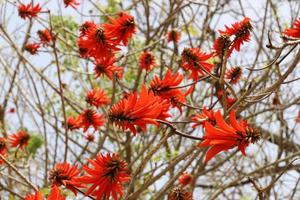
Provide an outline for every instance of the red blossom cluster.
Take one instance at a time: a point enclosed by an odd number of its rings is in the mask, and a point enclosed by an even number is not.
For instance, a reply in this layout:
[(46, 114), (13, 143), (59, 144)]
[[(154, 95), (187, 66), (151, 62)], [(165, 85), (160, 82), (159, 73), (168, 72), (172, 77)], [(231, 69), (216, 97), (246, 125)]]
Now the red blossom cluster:
[(156, 66), (156, 63), (155, 58), (152, 52), (147, 51), (143, 51), (140, 55), (139, 60), (139, 64), (141, 69), (145, 69), (148, 72), (149, 71)]
[(296, 19), (294, 23), (292, 28), (286, 29), (283, 33), (283, 35), (293, 38), (298, 39), (300, 38), (300, 17), (297, 19)]
[(171, 70), (168, 69), (163, 79), (161, 79), (157, 76), (156, 76), (151, 80), (149, 89), (154, 92), (154, 94), (158, 96), (172, 104), (173, 107), (177, 107), (180, 111), (182, 111), (181, 107), (186, 101), (186, 94), (181, 90), (177, 87), (182, 83), (184, 76), (178, 73), (172, 74)]
[(184, 187), (185, 186), (186, 186), (192, 183), (193, 179), (192, 175), (190, 173), (186, 172), (184, 172), (179, 178), (179, 184)]
[[(139, 95), (135, 92), (128, 94), (128, 96), (122, 99), (117, 103), (113, 105), (109, 111), (108, 115), (110, 120), (116, 125), (120, 127), (124, 130), (129, 129), (135, 135), (137, 131), (136, 126), (140, 128), (145, 132), (147, 124), (159, 125), (156, 119), (161, 119), (165, 120), (165, 118), (171, 116), (166, 112), (168, 109), (169, 105), (162, 103), (163, 99), (158, 96), (155, 96), (153, 92), (147, 90), (144, 85), (141, 90)], [(165, 106), (167, 109), (164, 109)]]
[[(123, 184), (130, 180), (130, 176), (127, 167), (127, 163), (121, 159), (118, 154), (109, 154), (104, 155), (100, 154), (94, 159), (89, 159), (89, 163), (93, 166), (91, 168), (87, 165), (83, 166), (84, 173), (86, 173), (81, 176), (79, 176), (81, 172), (77, 167), (78, 166), (73, 166), (66, 162), (62, 163), (57, 163), (54, 167), (49, 174), (49, 179), (52, 185), (50, 194), (48, 195), (47, 200), (65, 200), (66, 198), (61, 192), (59, 187), (63, 186), (67, 189), (73, 192), (76, 197), (78, 192), (80, 192), (85, 195), (90, 195), (94, 196), (98, 199), (109, 199), (111, 195), (113, 199), (116, 200), (123, 195)], [(25, 200), (43, 200), (42, 192), (38, 191), (33, 194), (28, 194), (25, 198)], [(86, 188), (89, 184), (90, 186), (84, 194), (79, 188)]]
[(71, 6), (72, 7), (75, 9), (77, 8), (77, 6), (81, 5), (79, 4), (80, 3), (75, 0), (64, 0), (65, 7)]
[[(180, 85), (185, 77), (179, 73), (173, 73), (169, 68), (163, 77), (156, 76), (151, 80), (148, 89), (144, 84), (139, 91), (133, 91), (129, 92), (109, 109), (107, 116), (110, 121), (124, 131), (130, 131), (135, 135), (140, 130), (145, 131), (149, 124), (160, 126), (160, 120), (165, 120), (171, 116), (170, 109), (176, 106), (182, 113), (182, 107), (186, 102), (186, 96), (190, 93), (183, 91)], [(130, 177), (126, 162), (121, 159), (118, 154), (98, 154), (95, 159), (88, 159), (88, 165), (83, 166), (83, 175), (78, 167), (67, 162), (57, 163), (48, 175), (51, 183), (51, 192), (47, 200), (66, 199), (60, 190), (61, 186), (76, 194), (86, 188), (84, 195), (96, 196), (97, 200), (103, 199), (107, 200), (111, 197), (115, 200), (119, 199), (123, 194), (123, 185), (129, 181)], [(117, 66), (116, 54), (120, 51), (120, 46), (126, 46), (136, 30), (134, 17), (124, 12), (120, 12), (116, 18), (109, 17), (109, 23), (99, 24), (90, 21), (84, 22), (80, 28), (80, 35), (77, 42), (79, 54), (83, 58), (93, 59), (95, 77), (107, 76), (111, 81), (115, 78), (122, 78), (123, 68)], [(255, 143), (259, 138), (259, 134), (243, 120), (237, 121), (234, 109), (230, 113), (228, 123), (220, 111), (215, 111), (204, 106), (202, 113), (192, 116), (193, 128), (201, 125), (205, 132), (200, 147), (209, 147), (204, 161), (207, 162), (220, 152), (237, 147), (246, 156), (245, 149), (251, 143)], [(189, 79), (196, 81), (205, 75), (211, 75), (214, 66), (210, 61), (215, 55), (223, 58), (226, 54), (228, 58), (234, 50), (239, 51), (243, 43), (249, 41), (252, 28), (250, 19), (246, 17), (242, 21), (234, 23), (231, 27), (225, 26), (225, 30), (219, 31), (221, 35), (216, 40), (213, 46), (214, 53), (207, 53), (198, 48), (185, 48), (181, 55), (181, 67), (190, 73)], [(88, 107), (75, 117), (68, 117), (66, 123), (67, 128), (72, 131), (82, 128), (85, 133), (92, 126), (96, 131), (104, 124), (105, 120), (104, 114), (99, 113), (97, 109), (110, 103), (110, 100), (103, 89), (92, 89), (86, 93), (85, 97)], [(183, 199), (192, 199), (191, 195), (184, 187), (191, 183), (193, 179), (192, 175), (185, 172), (179, 178), (180, 187), (174, 188), (168, 195), (168, 200)], [(49, 29), (38, 31), (40, 43), (29, 43), (23, 48), (31, 54), (36, 54), (41, 45), (48, 46), (53, 39)], [(139, 56), (139, 67), (148, 72), (157, 65), (153, 53), (145, 50)], [(24, 131), (20, 131), (15, 134), (11, 135), (9, 139), (11, 146), (23, 149), (28, 145), (30, 135)], [(26, 5), (22, 4), (19, 8), (19, 14), (23, 19), (36, 17), (41, 9), (38, 3), (35, 7), (31, 4)], [(225, 78), (232, 84), (236, 84), (241, 76), (243, 70), (239, 67), (233, 67), (226, 72)], [(296, 21), (293, 28), (286, 30), (283, 34), (292, 37), (299, 38), (299, 27), (300, 21)], [(227, 107), (231, 107), (236, 101), (223, 91), (217, 91), (217, 97), (221, 100), (225, 97)], [(173, 30), (167, 33), (167, 41), (177, 43), (180, 37), (179, 32)], [(6, 155), (8, 148), (6, 138), (0, 138), (0, 155)], [(39, 191), (26, 196), (25, 200), (40, 199), (44, 198)], [(75, 0), (64, 0), (65, 6), (75, 8), (80, 4)], [(88, 142), (94, 141), (95, 136), (88, 132), (85, 137)]]
[(241, 45), (245, 42), (251, 41), (250, 40), (251, 32), (253, 28), (252, 27), (250, 20), (250, 18), (246, 17), (241, 21), (233, 24), (232, 23), (231, 27), (225, 26), (225, 30), (219, 30), (220, 35), (216, 40), (213, 46), (215, 55), (222, 57), (223, 57), (226, 51), (226, 57), (230, 57), (231, 53), (235, 50), (239, 52), (240, 50)]
[[(23, 151), (28, 144), (30, 139), (30, 136), (26, 131), (22, 130), (10, 135), (9, 136), (8, 138), (0, 137), (0, 154), (5, 157), (6, 156), (8, 155), (9, 146), (17, 148), (17, 152), (19, 149)], [(4, 161), (0, 159), (0, 164), (4, 163), (2, 162)]]
[(178, 43), (178, 42), (180, 39), (180, 34), (179, 32), (175, 30), (172, 30), (168, 32), (167, 35), (167, 40), (168, 44), (170, 42)]
[(210, 53), (209, 54), (202, 51), (198, 48), (185, 48), (182, 53), (181, 55), (182, 57), (182, 68), (187, 71), (191, 71), (190, 78), (194, 80), (198, 80), (201, 76), (210, 74), (211, 70), (213, 69), (214, 65), (209, 63), (208, 60), (214, 56), (212, 55), (214, 54)]
[(24, 4), (20, 4), (18, 8), (19, 16), (23, 19), (29, 18), (27, 19), (29, 19), (37, 17), (37, 14), (41, 12), (41, 8), (39, 4), (34, 5), (31, 3), (30, 3), (26, 5)]
[(236, 120), (235, 111), (231, 110), (229, 117), (229, 123), (226, 123), (220, 111), (217, 111), (214, 115), (216, 123), (214, 124), (208, 121), (205, 121), (204, 126), (205, 134), (201, 143), (200, 147), (210, 147), (206, 154), (205, 161), (206, 163), (211, 159), (217, 154), (222, 151), (228, 150), (237, 147), (242, 153), (242, 154), (246, 156), (245, 149), (250, 143), (255, 143), (260, 137), (259, 133), (254, 129), (249, 126), (246, 121), (242, 120), (238, 121)]
[[(47, 29), (43, 29), (45, 30), (39, 30), (37, 33), (40, 40), (39, 42), (34, 42), (25, 44), (24, 49), (26, 51), (33, 55), (37, 54), (38, 51), (41, 45), (46, 46), (48, 46), (50, 43), (52, 39), (52, 37), (50, 31)], [(30, 19), (37, 17), (38, 13), (42, 12), (41, 11), (41, 8), (39, 4), (34, 5), (31, 3), (30, 3), (26, 5), (24, 4), (20, 4), (18, 7), (19, 16), (23, 19), (29, 18)]]

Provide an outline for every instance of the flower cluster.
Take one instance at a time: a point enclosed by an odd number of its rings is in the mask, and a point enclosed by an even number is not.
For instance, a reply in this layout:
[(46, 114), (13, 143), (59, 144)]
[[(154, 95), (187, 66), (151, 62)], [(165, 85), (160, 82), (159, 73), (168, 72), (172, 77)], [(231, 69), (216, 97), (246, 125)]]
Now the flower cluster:
[(214, 125), (207, 121), (204, 123), (205, 134), (201, 143), (200, 147), (210, 147), (206, 154), (205, 161), (206, 163), (211, 159), (217, 154), (222, 151), (228, 150), (237, 147), (241, 151), (243, 155), (246, 155), (245, 150), (250, 143), (254, 143), (259, 140), (260, 134), (254, 129), (249, 126), (244, 120), (238, 121), (236, 120), (235, 111), (231, 110), (229, 117), (229, 124), (225, 122), (225, 121), (220, 111), (215, 112), (215, 116), (216, 124)]
[(139, 63), (141, 69), (146, 69), (144, 70), (149, 71), (156, 66), (156, 63), (155, 58), (152, 52), (144, 51), (140, 54)]
[[(83, 168), (84, 173), (82, 176), (78, 176), (81, 172), (76, 165), (74, 166), (66, 162), (62, 163), (56, 163), (54, 167), (49, 174), (49, 179), (51, 182), (51, 191), (46, 200), (64, 200), (67, 198), (62, 195), (59, 187), (63, 186), (67, 189), (73, 192), (76, 197), (78, 192), (80, 192), (87, 196), (89, 195), (94, 196), (98, 199), (109, 199), (111, 195), (113, 199), (116, 200), (123, 195), (123, 184), (130, 180), (130, 176), (129, 172), (127, 168), (127, 163), (121, 159), (121, 158), (118, 154), (114, 154), (107, 153), (106, 155), (102, 154), (98, 154), (95, 159), (89, 159), (89, 163), (93, 166), (84, 165)], [(33, 194), (26, 195), (25, 200), (43, 200), (42, 192), (38, 191)], [(86, 189), (86, 192), (83, 192), (80, 188)], [(90, 184), (89, 188), (85, 187)]]
[(165, 111), (162, 101), (163, 101), (159, 96), (155, 96), (153, 92), (147, 90), (145, 86), (143, 86), (139, 96), (136, 92), (128, 94), (128, 96), (122, 99), (117, 103), (113, 105), (108, 114), (110, 120), (116, 125), (120, 127), (124, 130), (129, 129), (134, 135), (137, 132), (136, 127), (137, 126), (143, 130), (141, 131), (146, 131), (146, 124), (153, 124), (158, 126), (160, 124), (156, 121), (162, 117), (160, 116), (169, 116)]
[(293, 38), (298, 39), (300, 38), (300, 17), (297, 19), (296, 19), (294, 23), (292, 28), (290, 28), (286, 29), (283, 33), (283, 35)]
[(75, 0), (64, 0), (65, 7), (71, 6), (71, 8), (72, 6), (75, 10), (79, 4), (80, 6), (79, 2), (78, 2)]
[(157, 76), (154, 77), (150, 83), (150, 87), (149, 89), (156, 95), (166, 100), (170, 103), (175, 107), (179, 108), (180, 111), (181, 109), (182, 104), (186, 102), (185, 95), (179, 88), (177, 88), (183, 80), (184, 76), (178, 73), (172, 74), (171, 70), (168, 69), (163, 79), (161, 79)]
[(56, 163), (54, 167), (50, 172), (49, 177), (50, 182), (51, 180), (52, 186), (56, 186), (58, 187), (62, 185), (63, 185), (68, 189), (72, 191), (76, 196), (77, 192), (76, 188), (82, 188), (84, 187), (78, 180), (80, 172), (77, 166), (73, 166), (66, 162), (62, 163)]
[(179, 32), (175, 30), (172, 30), (168, 32), (167, 35), (167, 40), (168, 44), (170, 42), (178, 43), (178, 42), (180, 38), (180, 34)]
[(87, 166), (86, 164), (83, 168), (87, 174), (81, 177), (80, 178), (80, 183), (91, 184), (91, 187), (87, 190), (86, 195), (94, 194), (99, 200), (102, 199), (109, 199), (110, 196), (112, 196), (114, 200), (116, 200), (123, 195), (123, 190), (122, 185), (130, 180), (130, 176), (127, 167), (127, 163), (121, 159), (118, 154), (108, 154), (104, 155), (100, 153), (96, 158), (92, 160), (90, 158), (89, 163), (93, 166), (91, 167)]
[(34, 5), (31, 3), (30, 3), (26, 5), (24, 4), (20, 4), (18, 7), (19, 16), (23, 19), (29, 18), (27, 19), (29, 19), (37, 17), (38, 13), (42, 12), (41, 11), (41, 8), (39, 4)]
[[(134, 18), (130, 15), (124, 12), (120, 12), (116, 19), (109, 17), (110, 23), (100, 24), (96, 24), (92, 22), (86, 22), (81, 26), (80, 31), (81, 33), (77, 43), (78, 43), (79, 51), (80, 55), (85, 58), (94, 58), (95, 60), (99, 60), (103, 61), (103, 59), (109, 61), (115, 54), (119, 50), (118, 46), (127, 45), (128, 41), (134, 34), (136, 29), (135, 24)], [(111, 65), (114, 63), (110, 63)]]
[(208, 54), (202, 51), (198, 48), (188, 48), (184, 49), (181, 55), (182, 57), (182, 68), (187, 71), (191, 71), (190, 78), (194, 80), (198, 80), (201, 76), (206, 75), (208, 75), (211, 71), (213, 67), (213, 64), (211, 64), (207, 61), (214, 56), (212, 55), (214, 54)]
[(251, 41), (250, 40), (250, 34), (253, 28), (252, 27), (250, 20), (250, 18), (246, 17), (241, 21), (233, 24), (232, 23), (231, 27), (225, 26), (225, 30), (219, 30), (220, 34), (221, 34), (216, 40), (213, 46), (215, 54), (221, 57), (223, 57), (226, 51), (226, 53), (227, 57), (231, 57), (230, 56), (234, 49), (235, 50), (239, 52), (240, 50), (241, 45), (245, 42)]

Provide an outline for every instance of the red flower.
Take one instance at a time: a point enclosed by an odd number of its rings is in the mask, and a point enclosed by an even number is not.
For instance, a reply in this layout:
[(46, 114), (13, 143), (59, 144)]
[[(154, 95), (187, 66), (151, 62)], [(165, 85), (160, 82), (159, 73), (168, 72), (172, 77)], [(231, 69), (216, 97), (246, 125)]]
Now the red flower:
[(234, 48), (236, 51), (240, 51), (240, 48), (243, 43), (246, 42), (250, 41), (250, 34), (253, 28), (250, 22), (250, 18), (246, 17), (241, 21), (233, 24), (232, 23), (231, 27), (225, 26), (225, 30), (224, 31), (220, 30), (218, 31), (222, 34), (220, 35), (234, 36), (234, 38), (232, 42), (232, 44), (229, 50), (230, 54)]
[(96, 24), (95, 23), (90, 21), (87, 21), (85, 22), (81, 25), (79, 31), (80, 29), (80, 36), (84, 36), (91, 28), (96, 28)]
[(107, 30), (111, 36), (111, 37), (116, 38), (118, 43), (119, 43), (121, 40), (124, 45), (127, 45), (129, 39), (132, 38), (133, 34), (136, 32), (136, 28), (135, 24), (134, 17), (130, 15), (125, 12), (120, 12), (117, 19), (115, 19), (111, 17), (109, 17), (111, 24), (105, 24)]
[(45, 46), (49, 45), (52, 39), (51, 35), (48, 29), (43, 29), (45, 30), (39, 30), (37, 33), (40, 39), (41, 43)]
[(80, 6), (79, 2), (78, 2), (75, 0), (64, 0), (65, 8), (69, 6), (73, 7), (75, 10), (79, 4)]
[(115, 75), (119, 78), (121, 78), (123, 73), (123, 69), (122, 68), (115, 65), (116, 61), (115, 57), (113, 56), (109, 57), (104, 57), (96, 60), (95, 64), (94, 71), (96, 78), (101, 77), (99, 76), (105, 75), (110, 79), (112, 80), (113, 76), (113, 74), (117, 74)]
[(41, 10), (41, 8), (39, 4), (36, 4), (35, 6), (31, 3), (30, 3), (26, 5), (24, 4), (20, 4), (18, 8), (19, 16), (23, 19), (29, 18), (30, 19), (36, 17), (37, 17), (37, 15)]
[(207, 54), (204, 52), (203, 52), (198, 48), (187, 48), (183, 50), (182, 55), (182, 66), (184, 70), (191, 70), (191, 73), (190, 78), (194, 80), (198, 80), (200, 76), (204, 75), (208, 73), (212, 70), (213, 67), (214, 66), (206, 61), (211, 58), (214, 55), (212, 54)]
[[(226, 100), (226, 105), (229, 109), (237, 100), (238, 99), (230, 97), (229, 94), (228, 95), (226, 91), (226, 95), (225, 102)], [(221, 101), (222, 103), (223, 99), (223, 93), (225, 93), (221, 90), (217, 92), (217, 97), (218, 95), (219, 101)]]
[(2, 155), (6, 155), (6, 154), (8, 150), (7, 139), (3, 137), (0, 137), (0, 154)]
[(154, 95), (152, 91), (147, 91), (146, 87), (143, 86), (140, 93), (139, 97), (137, 93), (130, 93), (127, 98), (124, 98), (117, 103), (113, 105), (109, 112), (109, 119), (115, 124), (120, 127), (124, 130), (129, 129), (136, 135), (136, 130), (135, 126), (140, 127), (144, 132), (147, 124), (153, 124), (158, 126), (160, 124), (155, 120), (159, 117), (163, 110), (163, 106), (162, 106), (160, 97)]
[(149, 89), (154, 92), (154, 94), (159, 96), (163, 99), (167, 99), (173, 103), (173, 106), (177, 106), (177, 103), (185, 103), (185, 95), (180, 89), (172, 88), (173, 87), (179, 86), (182, 81), (184, 77), (178, 73), (178, 72), (173, 75), (172, 76), (171, 70), (168, 69), (166, 73), (164, 78), (162, 80), (157, 76), (154, 77), (150, 83), (150, 87)]
[(225, 78), (230, 80), (231, 85), (232, 84), (236, 84), (239, 80), (242, 74), (242, 69), (239, 67), (232, 67), (231, 69), (226, 72), (226, 74)]
[(193, 179), (192, 175), (186, 172), (185, 172), (179, 177), (179, 181), (180, 185), (185, 186), (191, 183)]
[(96, 131), (100, 126), (102, 126), (104, 123), (104, 116), (101, 114), (99, 114), (95, 111), (90, 109), (86, 109), (79, 117), (81, 122), (80, 126), (84, 129), (83, 131), (85, 132), (91, 126), (93, 126)]
[(97, 108), (101, 107), (100, 106), (108, 104), (110, 101), (108, 97), (106, 95), (104, 90), (98, 89), (95, 89), (88, 91), (86, 95), (86, 102), (90, 104), (91, 105), (95, 106)]
[(72, 131), (80, 128), (81, 124), (80, 118), (78, 117), (68, 117), (67, 120), (67, 125), (68, 129)]
[(28, 194), (26, 195), (24, 200), (43, 200), (43, 198), (42, 193), (38, 191), (38, 192), (33, 193), (35, 194)]
[(77, 192), (76, 188), (81, 188), (83, 187), (79, 181), (78, 183), (78, 176), (80, 172), (77, 167), (78, 166), (71, 166), (69, 163), (65, 162), (63, 163), (56, 163), (54, 167), (50, 172), (49, 175), (49, 180), (53, 183), (51, 184), (59, 187), (59, 186), (63, 185), (68, 189), (72, 191), (76, 196)]
[[(2, 156), (6, 156), (7, 154), (8, 148), (7, 139), (2, 137), (0, 137), (0, 153)], [(0, 159), (0, 165), (4, 162), (2, 161), (4, 160)]]
[(94, 142), (95, 138), (94, 134), (90, 133), (87, 133), (85, 137), (85, 139), (89, 142)]
[(167, 35), (167, 40), (168, 44), (170, 42), (178, 43), (178, 42), (180, 38), (180, 34), (179, 32), (175, 30), (172, 30), (168, 32)]
[(193, 200), (192, 195), (189, 191), (181, 187), (177, 187), (172, 189), (168, 196), (168, 200)]
[(226, 150), (231, 149), (237, 146), (242, 153), (242, 154), (246, 156), (245, 149), (250, 143), (254, 143), (260, 138), (259, 134), (255, 130), (251, 128), (243, 121), (237, 122), (234, 109), (230, 113), (229, 120), (230, 124), (227, 124), (224, 120), (222, 115), (220, 111), (216, 112), (215, 116), (216, 120), (216, 124), (215, 128), (210, 122), (205, 122), (205, 135), (203, 136), (203, 140), (200, 147), (210, 147), (206, 154), (205, 162), (207, 162), (220, 152)]
[(13, 147), (17, 147), (23, 149), (28, 145), (28, 142), (30, 138), (30, 135), (25, 131), (20, 131), (16, 133), (11, 135), (10, 136), (9, 138), (11, 146)]
[(227, 35), (222, 35), (218, 37), (215, 41), (213, 45), (214, 54), (218, 56), (222, 56), (221, 57), (225, 54), (225, 51), (227, 51), (227, 57), (231, 57), (230, 56), (232, 52), (233, 51), (229, 51), (229, 48), (231, 44), (230, 37)]
[(295, 38), (300, 38), (300, 17), (296, 20), (295, 21), (292, 28), (286, 29), (283, 33), (284, 35)]
[(193, 129), (194, 128), (200, 125), (204, 125), (205, 121), (211, 122), (210, 123), (214, 126), (216, 124), (215, 113), (213, 110), (207, 110), (207, 109), (204, 105), (203, 110), (201, 114), (196, 114), (192, 117), (192, 121), (196, 123), (197, 124), (192, 125)]
[(59, 189), (56, 185), (53, 185), (51, 191), (50, 195), (47, 197), (47, 200), (64, 200), (67, 198), (65, 197), (61, 194), (61, 193)]
[(144, 51), (143, 51), (140, 56), (139, 60), (139, 64), (141, 69), (145, 69), (146, 71), (150, 71), (150, 69), (156, 66), (156, 63), (155, 58), (152, 52)]
[[(100, 59), (104, 57), (110, 57), (115, 51), (120, 50), (116, 47), (116, 43), (108, 33), (104, 26), (100, 25), (96, 25), (89, 28), (85, 35), (80, 37), (78, 41), (79, 50), (81, 55), (85, 57), (89, 56), (95, 58)], [(84, 49), (84, 55), (82, 51), (82, 50)]]
[(29, 43), (25, 45), (24, 49), (30, 53), (30, 54), (35, 55), (37, 53), (40, 46), (38, 43)]
[(87, 174), (80, 178), (80, 182), (87, 184), (92, 184), (92, 186), (87, 190), (86, 195), (90, 195), (91, 194), (96, 196), (98, 200), (109, 200), (111, 195), (114, 200), (119, 199), (123, 194), (123, 189), (122, 185), (130, 180), (130, 175), (128, 174), (127, 163), (120, 158), (118, 154), (108, 154), (104, 155), (99, 153), (94, 160), (89, 159), (89, 163), (94, 167), (91, 168), (86, 165), (83, 168)]

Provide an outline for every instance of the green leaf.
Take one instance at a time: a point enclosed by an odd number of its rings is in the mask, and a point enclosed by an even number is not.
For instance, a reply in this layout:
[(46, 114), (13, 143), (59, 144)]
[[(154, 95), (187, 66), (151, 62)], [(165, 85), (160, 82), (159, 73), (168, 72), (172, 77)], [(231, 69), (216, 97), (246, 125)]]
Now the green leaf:
[(43, 144), (43, 138), (38, 135), (31, 135), (28, 146), (27, 147), (27, 151), (34, 157), (37, 151)]

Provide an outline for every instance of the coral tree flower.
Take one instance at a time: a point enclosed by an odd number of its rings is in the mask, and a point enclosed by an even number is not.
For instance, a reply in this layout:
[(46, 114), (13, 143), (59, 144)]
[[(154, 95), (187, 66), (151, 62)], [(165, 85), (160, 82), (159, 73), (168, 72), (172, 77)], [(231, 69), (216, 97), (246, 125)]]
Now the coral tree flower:
[(65, 8), (69, 6), (73, 7), (75, 10), (79, 4), (80, 6), (79, 2), (78, 2), (75, 0), (64, 0)]
[(206, 121), (210, 122), (213, 126), (216, 125), (215, 112), (212, 110), (208, 110), (207, 107), (204, 106), (202, 112), (203, 113), (197, 114), (196, 114), (191, 118), (193, 122), (197, 123), (195, 124), (193, 124), (192, 127), (195, 128), (200, 125), (204, 125)]
[(168, 69), (163, 79), (161, 79), (157, 76), (154, 77), (150, 83), (150, 87), (149, 89), (154, 92), (154, 94), (173, 103), (173, 106), (177, 106), (177, 103), (184, 103), (186, 102), (185, 95), (181, 90), (175, 87), (179, 86), (183, 79), (183, 75), (179, 74), (178, 72), (172, 75), (172, 73), (170, 69)]
[(161, 102), (162, 101), (160, 97), (154, 95), (152, 91), (148, 92), (145, 86), (143, 85), (139, 97), (137, 93), (130, 93), (127, 98), (123, 98), (117, 103), (113, 105), (109, 112), (109, 119), (116, 125), (120, 127), (124, 130), (129, 129), (135, 134), (137, 133), (135, 126), (140, 127), (144, 132), (147, 124), (153, 124), (158, 126), (160, 124), (155, 120), (158, 119), (163, 110), (163, 106)]
[(127, 44), (129, 39), (132, 38), (133, 35), (136, 31), (136, 27), (134, 17), (125, 12), (121, 12), (118, 14), (118, 18), (115, 19), (111, 17), (109, 17), (111, 24), (106, 24), (104, 25), (112, 38), (116, 38), (117, 43), (118, 43), (122, 42), (126, 47)]
[(38, 50), (40, 46), (38, 43), (29, 43), (25, 45), (24, 49), (29, 52), (29, 53), (33, 55), (37, 54)]
[(156, 66), (156, 63), (155, 58), (152, 52), (144, 51), (143, 51), (140, 56), (139, 59), (139, 65), (141, 69), (146, 69), (144, 70), (149, 71)]
[(93, 126), (96, 131), (100, 126), (102, 126), (104, 123), (104, 116), (101, 114), (99, 114), (95, 111), (90, 109), (86, 109), (79, 117), (81, 122), (80, 125), (83, 129), (84, 133), (90, 126)]
[(231, 149), (237, 146), (240, 151), (246, 156), (245, 149), (250, 143), (255, 143), (260, 137), (259, 133), (253, 129), (249, 127), (245, 121), (237, 121), (235, 116), (235, 112), (233, 109), (230, 113), (229, 120), (230, 124), (226, 123), (220, 111), (217, 111), (215, 115), (216, 121), (216, 126), (213, 126), (210, 122), (206, 121), (205, 124), (205, 135), (203, 136), (203, 140), (200, 145), (202, 147), (210, 147), (206, 154), (205, 162), (207, 162), (220, 152)]
[(234, 36), (231, 46), (229, 49), (229, 55), (233, 50), (240, 51), (240, 48), (243, 43), (246, 42), (250, 41), (251, 32), (253, 28), (250, 22), (250, 18), (246, 17), (241, 21), (233, 24), (232, 23), (231, 27), (225, 26), (225, 30), (219, 30), (220, 34), (223, 35), (229, 36)]
[(107, 76), (112, 81), (114, 73), (118, 78), (121, 78), (123, 73), (123, 69), (120, 67), (116, 66), (116, 60), (114, 56), (109, 56), (111, 57), (104, 57), (97, 59), (96, 60), (94, 68), (95, 77), (98, 78), (103, 75)]
[(76, 188), (80, 188), (85, 187), (79, 182), (78, 181), (78, 176), (80, 172), (77, 166), (72, 166), (68, 163), (66, 162), (62, 162), (64, 163), (56, 163), (54, 167), (50, 172), (49, 175), (49, 179), (52, 183), (53, 186), (59, 186), (63, 185), (68, 189), (69, 189), (76, 195), (77, 193)]
[(178, 42), (180, 38), (180, 34), (179, 32), (175, 30), (172, 30), (168, 32), (167, 35), (167, 40), (168, 44), (170, 42), (178, 43)]
[(97, 108), (101, 107), (100, 106), (108, 104), (110, 101), (110, 100), (106, 95), (104, 90), (98, 89), (95, 89), (88, 91), (86, 95), (86, 102), (90, 104), (91, 105), (95, 106)]
[(81, 121), (79, 117), (68, 117), (67, 120), (67, 125), (68, 129), (72, 131), (80, 128), (81, 124)]
[(37, 17), (37, 15), (41, 10), (41, 8), (39, 4), (36, 4), (35, 6), (31, 3), (30, 3), (26, 5), (24, 4), (20, 4), (18, 8), (19, 16), (23, 19), (29, 18), (27, 19), (29, 19)]
[(67, 198), (65, 197), (61, 194), (61, 193), (59, 189), (56, 185), (53, 185), (51, 191), (50, 195), (47, 197), (47, 200), (64, 200)]
[(95, 137), (93, 133), (88, 133), (85, 135), (85, 139), (88, 141), (86, 142), (94, 142), (95, 141)]
[(50, 43), (52, 39), (52, 37), (50, 31), (47, 29), (43, 29), (45, 30), (39, 30), (37, 33), (40, 39), (41, 44), (45, 45), (43, 46), (48, 46)]
[(184, 172), (179, 178), (179, 182), (181, 186), (185, 186), (191, 183), (193, 179), (192, 175), (186, 172)]
[[(89, 56), (98, 59), (100, 59), (104, 57), (108, 57), (118, 50), (120, 50), (115, 46), (117, 45), (116, 41), (112, 39), (108, 32), (103, 25), (95, 25), (97, 26), (92, 26), (88, 28), (87, 32), (85, 34), (79, 38), (78, 43), (79, 50), (81, 55), (85, 57)], [(84, 50), (84, 54), (82, 54), (83, 49)]]
[(104, 155), (99, 153), (94, 160), (89, 159), (89, 163), (93, 166), (91, 167), (86, 165), (82, 167), (87, 174), (81, 177), (80, 180), (83, 183), (88, 184), (92, 184), (90, 188), (87, 190), (86, 195), (90, 195), (91, 194), (97, 197), (97, 200), (109, 200), (111, 195), (114, 200), (118, 200), (123, 194), (123, 189), (122, 185), (130, 180), (130, 176), (127, 167), (127, 163), (120, 158), (118, 154), (108, 154)]
[[(7, 139), (3, 137), (0, 137), (0, 153), (2, 156), (6, 156), (7, 154), (8, 148)], [(2, 161), (4, 160), (0, 159), (0, 165), (4, 162)]]
[(21, 149), (24, 149), (28, 144), (30, 137), (30, 135), (25, 131), (18, 131), (18, 132), (9, 136), (10, 143), (12, 147), (17, 147)]
[(228, 51), (231, 44), (230, 37), (227, 35), (222, 35), (218, 37), (215, 41), (213, 45), (214, 54), (217, 56), (221, 56), (222, 57), (225, 53), (226, 51), (227, 53), (227, 57), (230, 57), (231, 53), (232, 52)]
[(94, 22), (90, 21), (87, 21), (85, 22), (81, 25), (79, 30), (80, 32), (80, 36), (82, 36), (86, 35), (87, 32), (91, 29), (96, 28), (96, 24)]
[(228, 81), (232, 84), (236, 84), (240, 79), (242, 74), (242, 68), (240, 67), (233, 67), (227, 71), (225, 75), (225, 78), (228, 79), (230, 80)]
[(38, 191), (33, 194), (28, 194), (26, 195), (24, 200), (43, 200), (43, 197), (41, 192), (39, 191)]
[[(225, 93), (226, 94), (225, 101), (227, 107), (230, 108), (237, 100), (236, 98), (232, 97), (230, 97), (228, 92)], [(223, 100), (223, 96), (224, 94), (223, 90), (219, 90), (217, 93), (217, 95), (219, 99), (220, 102), (224, 101)]]
[(297, 19), (296, 19), (294, 23), (292, 28), (286, 29), (283, 33), (284, 35), (294, 38), (300, 38), (300, 17)]
[(168, 195), (168, 200), (193, 200), (192, 195), (190, 192), (182, 187), (176, 187), (175, 189), (174, 187)]
[(3, 137), (0, 137), (0, 154), (2, 155), (6, 155), (6, 154), (8, 150), (8, 148), (7, 139)]
[(185, 48), (182, 53), (182, 68), (187, 71), (190, 70), (191, 72), (190, 78), (194, 80), (198, 80), (200, 78), (199, 77), (211, 72), (213, 65), (207, 62), (207, 60), (211, 58), (214, 55), (212, 54), (208, 54), (204, 52), (203, 52), (198, 48)]

